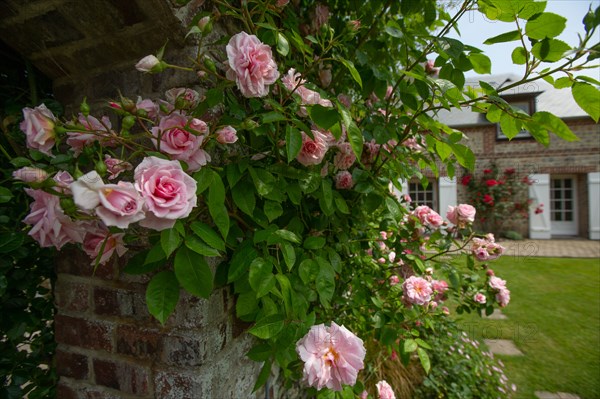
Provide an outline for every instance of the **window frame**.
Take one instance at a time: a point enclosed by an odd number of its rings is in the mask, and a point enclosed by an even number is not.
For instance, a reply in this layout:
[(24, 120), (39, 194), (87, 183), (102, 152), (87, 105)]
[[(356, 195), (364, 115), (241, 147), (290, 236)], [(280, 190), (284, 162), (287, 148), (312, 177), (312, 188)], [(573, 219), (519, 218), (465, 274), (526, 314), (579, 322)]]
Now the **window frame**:
[[(534, 96), (512, 96), (503, 98), (509, 105), (514, 106), (517, 104), (527, 104), (529, 109), (529, 115), (533, 115), (536, 111), (536, 102)], [(496, 123), (496, 141), (505, 142), (515, 140), (535, 140), (531, 134), (527, 129), (523, 129), (515, 136), (510, 140), (502, 131), (499, 123)]]
[[(408, 182), (407, 190), (408, 194), (411, 198), (412, 202), (418, 206), (422, 205), (426, 205), (437, 212), (439, 205), (439, 191), (436, 179), (428, 179), (429, 183), (426, 190), (421, 181), (415, 179)], [(431, 203), (422, 203), (418, 201), (418, 195), (422, 193), (426, 194), (429, 191), (431, 191)], [(412, 185), (419, 185), (416, 187), (420, 188), (416, 192), (412, 190)]]

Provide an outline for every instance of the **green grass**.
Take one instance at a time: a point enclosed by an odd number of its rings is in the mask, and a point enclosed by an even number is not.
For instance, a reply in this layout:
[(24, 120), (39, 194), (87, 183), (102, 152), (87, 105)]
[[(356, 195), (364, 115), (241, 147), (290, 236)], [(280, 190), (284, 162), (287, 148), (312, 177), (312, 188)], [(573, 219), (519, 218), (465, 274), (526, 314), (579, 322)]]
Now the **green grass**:
[(519, 257), (507, 256), (490, 263), (498, 276), (506, 280), (511, 293), (511, 303), (502, 311), (508, 318), (504, 320), (486, 320), (473, 314), (460, 316), (459, 323), (475, 339), (511, 339), (525, 355), (520, 357), (498, 356), (504, 362), (506, 375), (518, 388), (517, 398), (534, 398), (534, 391), (565, 392), (577, 394), (583, 399), (600, 399), (600, 259), (572, 259)]

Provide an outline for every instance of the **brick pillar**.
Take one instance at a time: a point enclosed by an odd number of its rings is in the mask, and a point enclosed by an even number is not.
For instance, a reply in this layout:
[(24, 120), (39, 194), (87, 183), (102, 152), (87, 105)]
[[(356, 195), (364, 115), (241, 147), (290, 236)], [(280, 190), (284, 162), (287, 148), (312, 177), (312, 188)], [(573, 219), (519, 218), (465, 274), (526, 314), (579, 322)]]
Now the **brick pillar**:
[[(178, 398), (250, 398), (260, 365), (246, 358), (245, 353), (252, 347), (252, 340), (248, 334), (242, 334), (246, 326), (234, 317), (234, 299), (227, 288), (216, 289), (208, 300), (195, 298), (184, 294), (175, 312), (163, 327), (147, 313), (144, 296), (147, 278), (120, 274), (117, 261), (98, 268), (93, 276), (89, 258), (81, 251), (62, 252), (57, 265), (58, 277), (55, 294), (57, 310), (55, 321), (57, 347), (56, 364), (60, 378), (57, 397), (62, 399), (81, 398)], [(263, 392), (255, 397), (265, 397)]]

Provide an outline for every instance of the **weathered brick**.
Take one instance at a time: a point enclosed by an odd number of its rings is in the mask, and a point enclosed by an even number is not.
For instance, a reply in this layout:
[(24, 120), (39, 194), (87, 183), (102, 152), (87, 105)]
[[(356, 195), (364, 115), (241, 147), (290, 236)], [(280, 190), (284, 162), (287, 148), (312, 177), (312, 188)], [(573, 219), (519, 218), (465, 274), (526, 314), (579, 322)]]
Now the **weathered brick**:
[(87, 380), (89, 375), (88, 368), (88, 360), (87, 356), (79, 354), (67, 352), (58, 348), (55, 355), (56, 367), (57, 374), (60, 376), (68, 377), (80, 380)]
[(58, 384), (57, 386), (56, 393), (56, 398), (65, 399), (78, 399), (78, 396), (74, 389), (71, 388), (68, 384), (68, 383), (61, 379)]
[(152, 317), (147, 310), (144, 297), (141, 292), (122, 289), (117, 289), (102, 287), (94, 287), (93, 294), (94, 312), (99, 315), (106, 316), (130, 317), (138, 321), (151, 321)]
[(143, 358), (154, 358), (157, 356), (161, 346), (162, 334), (160, 330), (156, 329), (134, 326), (121, 325), (117, 327), (116, 334), (116, 344), (117, 352), (121, 354)]
[(57, 342), (73, 346), (92, 349), (98, 349), (110, 352), (114, 349), (111, 336), (113, 328), (112, 324), (95, 321), (90, 321), (83, 319), (61, 315), (55, 315), (55, 338)]
[(67, 311), (85, 312), (89, 306), (89, 285), (84, 283), (80, 283), (68, 281), (64, 278), (58, 278), (55, 288), (55, 301), (57, 307)]
[(147, 367), (138, 364), (107, 360), (94, 359), (93, 364), (95, 379), (97, 384), (112, 388), (127, 393), (142, 395), (148, 394), (150, 390), (150, 377), (151, 373)]
[(118, 269), (115, 261), (110, 261), (104, 265), (100, 265), (94, 272), (94, 268), (91, 264), (91, 259), (81, 250), (74, 248), (67, 249), (63, 249), (57, 257), (56, 266), (58, 273), (62, 273), (85, 277), (92, 276), (104, 279), (113, 279), (115, 276)]

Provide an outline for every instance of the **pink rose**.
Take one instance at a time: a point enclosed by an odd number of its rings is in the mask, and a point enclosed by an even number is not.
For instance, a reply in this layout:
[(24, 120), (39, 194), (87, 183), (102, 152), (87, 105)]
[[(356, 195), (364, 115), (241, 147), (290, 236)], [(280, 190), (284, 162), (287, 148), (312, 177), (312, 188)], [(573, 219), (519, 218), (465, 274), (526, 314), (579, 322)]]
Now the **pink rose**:
[(510, 301), (510, 292), (508, 289), (504, 288), (500, 290), (499, 291), (495, 297), (496, 301), (498, 302), (500, 307), (506, 307)]
[(413, 210), (412, 214), (417, 217), (422, 225), (427, 226), (431, 228), (437, 228), (443, 224), (443, 220), (441, 216), (436, 212), (427, 206), (423, 205), (424, 206), (419, 206)]
[(356, 160), (356, 156), (353, 151), (349, 142), (345, 142), (338, 145), (339, 153), (338, 151), (334, 157), (333, 163), (335, 167), (341, 170), (347, 170), (353, 165)]
[(477, 303), (481, 304), (485, 304), (487, 300), (487, 299), (484, 294), (480, 293), (478, 293), (474, 295), (473, 300)]
[[(287, 90), (300, 96), (303, 105), (313, 105), (318, 104), (325, 107), (331, 107), (334, 105), (330, 100), (322, 99), (319, 93), (304, 86), (307, 80), (301, 79), (301, 74), (296, 72), (295, 68), (291, 68), (281, 80)], [(306, 115), (304, 111), (304, 115)]]
[(128, 162), (116, 158), (112, 158), (110, 155), (106, 154), (104, 162), (110, 175), (108, 177), (109, 180), (112, 180), (118, 177), (118, 175), (124, 171), (132, 170), (133, 166)]
[(403, 292), (404, 293), (403, 298), (408, 302), (412, 304), (421, 305), (425, 305), (431, 300), (431, 296), (433, 292), (431, 285), (431, 283), (421, 277), (411, 276), (405, 280), (402, 286)]
[(168, 102), (174, 105), (178, 109), (188, 109), (195, 108), (200, 102), (201, 98), (200, 94), (196, 91), (192, 89), (188, 88), (173, 88), (165, 92), (165, 96)]
[(38, 150), (47, 155), (52, 156), (51, 150), (55, 143), (55, 134), (54, 130), (56, 118), (50, 110), (43, 104), (33, 108), (24, 108), (23, 111), (24, 120), (20, 123), (20, 129), (26, 134), (26, 143), (28, 148)]
[(431, 283), (432, 290), (437, 293), (434, 299), (434, 300), (439, 301), (441, 301), (445, 299), (445, 294), (449, 287), (447, 282), (443, 280), (432, 280)]
[(69, 172), (65, 171), (58, 171), (53, 177), (53, 179), (56, 183), (57, 191), (70, 194), (70, 186), (74, 181), (73, 177), (71, 176)]
[(391, 286), (397, 285), (399, 282), (399, 277), (397, 275), (393, 275), (389, 277), (389, 282)]
[(369, 142), (365, 142), (363, 146), (364, 150), (361, 157), (361, 162), (367, 166), (369, 166), (375, 161), (380, 150), (381, 145), (376, 143), (374, 139)]
[(85, 235), (83, 242), (83, 248), (87, 255), (89, 255), (92, 260), (91, 264), (93, 267), (96, 263), (96, 260), (102, 249), (102, 254), (99, 261), (100, 266), (106, 263), (116, 251), (116, 253), (120, 258), (127, 250), (123, 242), (124, 233), (112, 234), (109, 231), (105, 226), (98, 226), (97, 228), (87, 232)]
[(499, 244), (494, 242), (494, 238), (492, 234), (488, 234), (485, 239), (475, 238), (473, 239), (471, 247), (471, 251), (476, 258), (480, 261), (485, 261), (497, 259), (499, 257), (504, 253), (505, 248)]
[[(160, 151), (169, 155), (173, 159), (180, 160), (186, 162), (188, 166), (188, 170), (192, 172), (198, 170), (210, 161), (210, 155), (201, 148), (204, 139), (204, 135), (196, 135), (185, 129), (188, 122), (188, 118), (176, 111), (171, 114), (161, 119), (158, 126), (151, 128), (152, 133), (155, 138), (154, 143)], [(192, 122), (197, 129), (208, 130), (204, 122), (197, 120)], [(160, 137), (160, 143), (156, 140)]]
[(138, 62), (135, 66), (136, 69), (141, 72), (150, 72), (156, 67), (160, 65), (160, 61), (156, 56), (152, 55), (148, 55), (146, 56), (140, 60)]
[(302, 133), (303, 144), (301, 150), (296, 159), (304, 166), (316, 165), (321, 163), (328, 149), (325, 135), (316, 130), (311, 130), (314, 137), (314, 139), (311, 138), (303, 132)]
[(59, 251), (66, 243), (71, 243), (82, 242), (85, 230), (77, 223), (71, 220), (63, 211), (59, 203), (59, 197), (45, 192), (41, 190), (25, 189), (25, 192), (35, 200), (30, 205), (30, 212), (22, 222), (32, 226), (28, 234), (39, 243), (40, 247), (56, 247)]
[(75, 181), (69, 185), (69, 187), (72, 193), (74, 202), (80, 209), (91, 211), (100, 205), (100, 199), (99, 192), (104, 186), (102, 179), (96, 171), (92, 171), (80, 177)]
[(354, 183), (353, 182), (352, 175), (350, 172), (346, 171), (340, 171), (335, 177), (335, 183), (336, 189), (343, 189), (348, 190), (352, 188)]
[(475, 218), (476, 210), (473, 206), (466, 204), (461, 204), (455, 207), (453, 206), (448, 206), (447, 219), (451, 222), (459, 227), (463, 227), (469, 223), (473, 223)]
[(159, 106), (151, 100), (149, 99), (141, 99), (141, 97), (138, 97), (136, 104), (136, 110), (144, 110), (147, 114), (148, 118), (155, 120), (158, 115), (159, 111)]
[(366, 352), (363, 341), (343, 326), (339, 326), (335, 322), (330, 322), (332, 326), (328, 327), (323, 324), (312, 326), (308, 333), (296, 343), (296, 350), (299, 356), (304, 363), (303, 376), (303, 381), (310, 386), (320, 390), (324, 387), (337, 391), (342, 391), (342, 384), (353, 386), (356, 382), (358, 372), (364, 368), (364, 359)]
[(244, 32), (240, 32), (231, 38), (226, 48), (230, 70), (227, 75), (228, 79), (236, 81), (237, 86), (245, 97), (263, 97), (267, 95), (269, 91), (269, 85), (273, 84), (279, 78), (279, 74), (276, 63), (273, 59), (271, 48), (261, 42), (256, 36), (248, 34)]
[(376, 385), (379, 397), (379, 399), (396, 399), (395, 395), (390, 385), (384, 380), (380, 381), (376, 384)]
[(35, 182), (40, 183), (46, 180), (48, 176), (47, 172), (41, 169), (33, 167), (23, 167), (19, 169), (14, 171), (13, 171), (12, 175), (15, 180), (23, 181), (27, 183), (31, 183)]
[(136, 189), (140, 192), (145, 201), (146, 219), (141, 220), (140, 225), (157, 230), (161, 230), (172, 227), (177, 219), (184, 218), (188, 216), (197, 203), (196, 190), (197, 186), (196, 181), (184, 172), (178, 161), (169, 161), (155, 157), (147, 157), (137, 166), (134, 172)]
[(492, 289), (497, 290), (501, 290), (506, 289), (506, 281), (495, 276), (491, 276), (489, 281), (489, 285)]
[(115, 226), (121, 228), (127, 228), (130, 224), (144, 219), (143, 200), (132, 183), (126, 182), (120, 182), (117, 184), (105, 184), (98, 192), (100, 202), (99, 206), (95, 208), (96, 215), (108, 226)]
[(217, 141), (222, 144), (230, 144), (234, 143), (238, 140), (237, 133), (236, 129), (235, 129), (231, 126), (225, 126), (225, 127), (221, 129), (216, 132), (217, 136)]
[(83, 114), (79, 114), (78, 121), (86, 132), (79, 131), (77, 132), (67, 132), (68, 137), (67, 144), (71, 146), (76, 156), (80, 154), (86, 146), (95, 141), (100, 141), (105, 146), (114, 146), (115, 143), (112, 137), (113, 133), (111, 130), (112, 126), (110, 120), (107, 116), (103, 116), (100, 120), (92, 116), (84, 116)]

